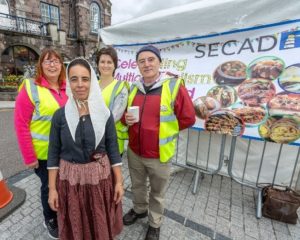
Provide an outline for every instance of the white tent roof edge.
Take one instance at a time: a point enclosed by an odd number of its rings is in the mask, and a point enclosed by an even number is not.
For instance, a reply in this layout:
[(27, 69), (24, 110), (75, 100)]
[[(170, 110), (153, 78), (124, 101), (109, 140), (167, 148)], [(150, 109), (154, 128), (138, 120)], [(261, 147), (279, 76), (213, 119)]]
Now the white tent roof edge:
[(106, 45), (143, 44), (185, 38), (200, 36), (204, 36), (213, 33), (219, 33), (235, 29), (239, 29), (279, 22), (291, 19), (300, 19), (300, 0), (290, 0), (286, 1), (278, 0), (203, 0), (201, 1), (192, 3), (172, 8), (162, 10), (146, 15), (115, 25), (104, 28), (99, 30), (102, 40)]

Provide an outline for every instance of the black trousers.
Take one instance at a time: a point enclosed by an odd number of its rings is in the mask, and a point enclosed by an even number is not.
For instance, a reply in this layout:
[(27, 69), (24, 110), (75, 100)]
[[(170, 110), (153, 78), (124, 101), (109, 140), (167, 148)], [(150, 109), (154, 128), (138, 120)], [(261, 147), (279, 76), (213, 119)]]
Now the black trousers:
[(47, 161), (43, 160), (38, 160), (39, 162), (39, 167), (36, 169), (34, 169), (35, 172), (38, 177), (40, 178), (41, 182), (41, 201), (43, 210), (43, 214), (46, 222), (47, 221), (57, 217), (56, 212), (51, 209), (48, 203), (49, 190), (48, 185), (48, 178)]

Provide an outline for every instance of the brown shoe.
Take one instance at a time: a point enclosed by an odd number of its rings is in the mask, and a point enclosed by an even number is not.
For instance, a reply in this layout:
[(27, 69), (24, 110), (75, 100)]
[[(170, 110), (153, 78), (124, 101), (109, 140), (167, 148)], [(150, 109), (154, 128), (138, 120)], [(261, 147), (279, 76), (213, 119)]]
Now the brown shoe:
[(144, 218), (148, 216), (148, 211), (145, 212), (140, 214), (136, 213), (133, 209), (130, 209), (123, 217), (123, 224), (126, 225), (131, 225), (135, 223), (138, 218)]
[(149, 225), (148, 229), (145, 239), (146, 240), (159, 240), (160, 230), (160, 228), (154, 228), (150, 226)]

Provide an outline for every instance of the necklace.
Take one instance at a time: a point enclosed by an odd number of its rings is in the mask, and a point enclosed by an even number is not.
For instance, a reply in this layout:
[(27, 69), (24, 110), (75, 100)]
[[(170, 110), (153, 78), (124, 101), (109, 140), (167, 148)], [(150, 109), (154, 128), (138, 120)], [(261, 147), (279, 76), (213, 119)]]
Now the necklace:
[(88, 100), (80, 100), (76, 99), (77, 104), (80, 109), (83, 107), (86, 111), (87, 110), (86, 103), (88, 103)]

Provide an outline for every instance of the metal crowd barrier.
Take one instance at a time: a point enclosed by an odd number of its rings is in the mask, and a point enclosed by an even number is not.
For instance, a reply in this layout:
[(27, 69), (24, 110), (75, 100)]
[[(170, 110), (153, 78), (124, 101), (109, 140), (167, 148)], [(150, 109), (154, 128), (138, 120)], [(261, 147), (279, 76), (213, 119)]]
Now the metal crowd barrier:
[[(268, 184), (274, 185), (275, 184), (288, 186), (292, 188), (297, 179), (295, 175), (299, 161), (300, 147), (284, 144), (280, 144), (249, 139), (233, 137), (232, 139), (229, 158), (228, 173), (231, 178), (241, 184), (253, 188), (257, 190), (257, 194), (256, 217), (260, 219), (262, 215), (261, 211), (262, 203), (262, 186)], [(242, 168), (242, 171), (237, 171), (236, 168)]]
[[(181, 132), (178, 138), (177, 145), (177, 151), (174, 159), (172, 163), (177, 166), (193, 170), (195, 171), (195, 176), (193, 180), (193, 188), (192, 192), (195, 194), (200, 183), (200, 181), (204, 174), (208, 174), (212, 175), (218, 173), (222, 166), (224, 158), (224, 151), (225, 147), (226, 135), (222, 135), (220, 140), (220, 135), (215, 134), (208, 132), (201, 131), (197, 129), (188, 129)], [(191, 131), (197, 134), (191, 135)]]
[(231, 178), (242, 185), (250, 187), (257, 190), (257, 197), (256, 214), (257, 218), (261, 218), (262, 196), (262, 186), (266, 184), (273, 184), (288, 186), (292, 188), (295, 187), (300, 168), (299, 159), (300, 151), (300, 147), (291, 145), (274, 143), (238, 137), (233, 137), (211, 133), (194, 129), (189, 129), (180, 133), (177, 144), (177, 152), (173, 161), (174, 165), (193, 170), (195, 171), (193, 182), (193, 188), (192, 192), (195, 194), (200, 183), (200, 176), (204, 177), (204, 174), (217, 174), (222, 168), (224, 162), (228, 162), (227, 173)]

